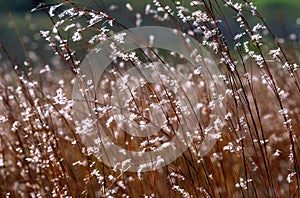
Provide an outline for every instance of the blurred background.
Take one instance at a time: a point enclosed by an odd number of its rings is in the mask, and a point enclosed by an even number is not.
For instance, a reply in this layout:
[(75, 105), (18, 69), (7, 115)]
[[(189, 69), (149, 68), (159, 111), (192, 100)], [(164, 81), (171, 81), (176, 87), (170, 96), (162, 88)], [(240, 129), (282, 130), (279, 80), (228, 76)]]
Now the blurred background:
[[(0, 0), (0, 41), (14, 58), (21, 61), (24, 57), (24, 48), (33, 50), (40, 53), (39, 56), (47, 58), (47, 47), (42, 39), (40, 39), (40, 30), (49, 29), (51, 22), (45, 11), (35, 12), (31, 13), (31, 9), (38, 5), (43, 1), (29, 0)], [(288, 38), (299, 42), (300, 30), (300, 13), (299, 15), (300, 4), (300, 0), (255, 0), (257, 6), (259, 11), (266, 20), (274, 33), (280, 38)], [(135, 11), (135, 12), (143, 13), (146, 5), (152, 2), (151, 1), (145, 0), (125, 0), (94, 0), (82, 1), (78, 0), (77, 2), (82, 4), (83, 3), (96, 9), (105, 9), (109, 8), (109, 5), (114, 4), (122, 10), (126, 3), (130, 2)], [(126, 17), (121, 17), (126, 14), (124, 8), (123, 12), (117, 11), (111, 11), (111, 15), (119, 19), (124, 24), (129, 23), (128, 18)], [(147, 19), (143, 21), (142, 25), (152, 24)], [(182, 3), (188, 5), (189, 0), (181, 0)], [(60, 1), (50, 1), (49, 3), (54, 4)]]

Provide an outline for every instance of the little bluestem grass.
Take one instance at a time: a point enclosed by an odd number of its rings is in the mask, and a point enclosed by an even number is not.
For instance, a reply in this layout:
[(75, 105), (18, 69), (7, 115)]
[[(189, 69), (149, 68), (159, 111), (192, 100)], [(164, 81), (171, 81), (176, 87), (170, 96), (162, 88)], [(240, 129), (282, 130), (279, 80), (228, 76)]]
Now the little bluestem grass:
[[(242, 1), (210, 0), (185, 2), (177, 1), (153, 1), (145, 6), (144, 12), (135, 13), (134, 5), (126, 4), (124, 10), (116, 5), (104, 6), (95, 2), (92, 7), (73, 1), (63, 1), (57, 4), (41, 4), (32, 11), (47, 13), (53, 25), (51, 29), (39, 31), (60, 61), (44, 66), (31, 52), (27, 60), (22, 64), (15, 61), (5, 47), (1, 46), (3, 57), (7, 58), (12, 66), (10, 70), (1, 69), (7, 64), (1, 61), (0, 96), (0, 197), (288, 197), (299, 197), (299, 151), (300, 107), (299, 62), (298, 44), (292, 40), (280, 38), (273, 34), (264, 19), (263, 13), (258, 12), (254, 3), (246, 0)], [(147, 19), (158, 25), (176, 29), (191, 36), (214, 55), (214, 59), (222, 73), (221, 78), (225, 86), (224, 95), (220, 96), (226, 110), (225, 125), (216, 136), (217, 142), (207, 155), (199, 157), (195, 151), (201, 147), (201, 133), (194, 138), (193, 145), (172, 163), (158, 170), (136, 173), (117, 170), (108, 166), (89, 153), (89, 149), (84, 145), (78, 133), (89, 131), (89, 123), (78, 126), (73, 117), (71, 91), (74, 84), (82, 79), (80, 64), (86, 54), (95, 46), (117, 32), (129, 28), (130, 25), (121, 23), (109, 13), (119, 10), (128, 14), (132, 26), (141, 26)], [(203, 130), (208, 125), (211, 112), (210, 99), (203, 80), (197, 71), (191, 71), (191, 78), (200, 87), (197, 93), (200, 103), (197, 109), (203, 118)], [(146, 51), (135, 51), (139, 58), (145, 60), (152, 56), (184, 69), (185, 61), (182, 57), (169, 52), (150, 49)], [(139, 149), (143, 139), (132, 139), (124, 133), (118, 137), (115, 132), (108, 133), (114, 141), (131, 149)], [(135, 58), (126, 53), (114, 62), (126, 71), (126, 65), (134, 63)], [(105, 124), (109, 117), (105, 117), (107, 108), (100, 108), (99, 114)], [(102, 80), (110, 82), (114, 80), (114, 76), (108, 71)], [(154, 90), (150, 83), (148, 89), (139, 91), (141, 95), (147, 95)], [(150, 146), (156, 147), (162, 145), (163, 139), (159, 139)], [(169, 115), (176, 114), (176, 107), (171, 107)], [(140, 97), (138, 101), (143, 107), (147, 103)], [(114, 129), (116, 122), (111, 122), (107, 129)], [(158, 137), (149, 137), (148, 143)], [(134, 121), (140, 122), (141, 118)]]

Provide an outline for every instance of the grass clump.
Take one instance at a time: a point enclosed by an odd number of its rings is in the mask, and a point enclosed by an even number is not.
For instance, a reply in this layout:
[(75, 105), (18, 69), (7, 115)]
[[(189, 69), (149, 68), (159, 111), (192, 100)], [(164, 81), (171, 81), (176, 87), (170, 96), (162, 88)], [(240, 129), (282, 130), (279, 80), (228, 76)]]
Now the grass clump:
[[(155, 0), (145, 6), (145, 13), (135, 13), (134, 5), (126, 4), (126, 8), (120, 8), (116, 5), (106, 6), (95, 3), (92, 8), (69, 0), (56, 5), (41, 4), (32, 11), (47, 12), (53, 28), (39, 31), (60, 61), (56, 60), (47, 65), (31, 52), (23, 65), (15, 61), (2, 45), (3, 54), (11, 64), (11, 70), (0, 69), (0, 168), (1, 196), (12, 197), (187, 197), (300, 197), (299, 184), (299, 121), (300, 109), (299, 60), (298, 45), (294, 39), (276, 37), (261, 14), (257, 12), (255, 4), (247, 0), (234, 2), (225, 0), (197, 1), (187, 2)], [(95, 95), (93, 101), (84, 101), (89, 107), (91, 121), (77, 122), (73, 117), (76, 101), (72, 99), (72, 86), (80, 86), (83, 96), (88, 96), (90, 90), (96, 90), (97, 86), (111, 94), (113, 91), (111, 87), (128, 69), (137, 67), (142, 60), (160, 61), (169, 65), (188, 82), (197, 88), (197, 105), (193, 110), (202, 117), (199, 123), (199, 133), (193, 134), (193, 143), (181, 156), (163, 168), (146, 172), (130, 172), (109, 167), (93, 154), (92, 149), (85, 144), (81, 134), (93, 131), (91, 127), (95, 122), (105, 129), (105, 133), (116, 143), (129, 150), (136, 150), (145, 152), (155, 150), (176, 134), (176, 130), (180, 125), (182, 109), (176, 106), (175, 87), (172, 91), (148, 83), (135, 90), (136, 98), (128, 103), (135, 118), (130, 121), (138, 123), (149, 123), (149, 101), (165, 101), (165, 115), (171, 122), (162, 125), (157, 136), (141, 137), (132, 137), (117, 124), (122, 123), (110, 114), (115, 107), (104, 94)], [(189, 70), (185, 58), (175, 53), (149, 48), (136, 50), (135, 53), (123, 53), (116, 51), (115, 58), (103, 75), (99, 84), (90, 83), (82, 71), (80, 65), (85, 57), (95, 46), (100, 45), (117, 32), (136, 26), (141, 26), (149, 24), (176, 29), (192, 37), (213, 54), (211, 59), (212, 63), (216, 63), (222, 75), (216, 76), (223, 82), (223, 90), (219, 90), (218, 95), (209, 94), (211, 88), (202, 74), (195, 67)], [(214, 97), (223, 104), (225, 114), (219, 115), (225, 121), (223, 126), (209, 129), (208, 124), (213, 117), (213, 108), (212, 101)], [(218, 131), (214, 136), (216, 143), (206, 155), (199, 155), (198, 151), (205, 140), (205, 133), (210, 130)], [(124, 24), (111, 15), (118, 10), (127, 13), (128, 24)], [(3, 67), (8, 63), (2, 59), (2, 63)], [(116, 39), (121, 43), (122, 39)]]

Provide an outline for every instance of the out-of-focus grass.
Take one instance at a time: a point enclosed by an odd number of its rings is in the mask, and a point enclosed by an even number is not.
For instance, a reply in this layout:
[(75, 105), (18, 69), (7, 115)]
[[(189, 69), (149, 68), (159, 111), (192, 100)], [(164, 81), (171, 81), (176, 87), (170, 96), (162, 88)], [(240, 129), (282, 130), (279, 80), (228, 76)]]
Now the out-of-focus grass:
[(43, 58), (50, 57), (46, 53), (45, 46), (45, 42), (42, 40), (40, 40), (40, 35), (39, 30), (48, 29), (51, 25), (51, 21), (47, 20), (47, 16), (45, 13), (35, 14), (30, 13), (26, 13), (19, 14), (21, 13), (11, 12), (13, 13), (0, 14), (1, 19), (0, 22), (1, 35), (0, 36), (0, 41), (6, 48), (11, 54), (11, 55), (16, 57), (18, 61), (23, 61), (26, 59), (23, 48), (21, 43), (23, 42), (25, 47), (26, 47), (26, 51), (30, 51), (32, 49), (39, 51), (39, 55)]

